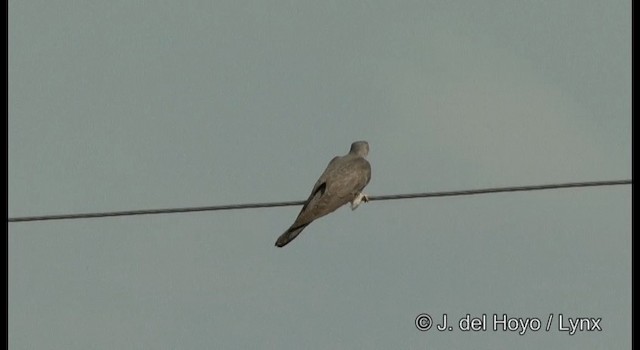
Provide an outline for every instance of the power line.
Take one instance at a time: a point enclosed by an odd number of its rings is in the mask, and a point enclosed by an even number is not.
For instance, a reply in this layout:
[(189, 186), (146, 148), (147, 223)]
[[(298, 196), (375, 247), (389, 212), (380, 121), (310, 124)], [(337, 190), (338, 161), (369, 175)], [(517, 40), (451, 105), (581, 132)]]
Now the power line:
[[(157, 209), (123, 211), (88, 213), (34, 216), (8, 218), (8, 222), (22, 222), (52, 220), (75, 219), (108, 217), (159, 214), (193, 212), (227, 210), (291, 206), (302, 205), (306, 201), (286, 201), (282, 202), (256, 203), (212, 206)], [(585, 187), (628, 185), (632, 184), (632, 180), (622, 180), (562, 183), (541, 185), (520, 186), (489, 188), (468, 190), (448, 191), (402, 194), (374, 196), (369, 196), (369, 201), (375, 201), (419, 198), (440, 197), (463, 196), (492, 193), (527, 191), (533, 191), (553, 189)]]

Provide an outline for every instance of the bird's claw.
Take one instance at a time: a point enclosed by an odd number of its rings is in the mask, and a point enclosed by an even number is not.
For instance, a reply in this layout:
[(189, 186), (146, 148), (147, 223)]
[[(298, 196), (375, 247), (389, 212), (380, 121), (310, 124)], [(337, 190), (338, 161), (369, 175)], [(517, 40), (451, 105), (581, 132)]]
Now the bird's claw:
[(359, 192), (351, 203), (351, 209), (354, 210), (363, 202), (367, 203), (368, 201), (369, 203), (369, 198), (366, 194), (360, 193)]

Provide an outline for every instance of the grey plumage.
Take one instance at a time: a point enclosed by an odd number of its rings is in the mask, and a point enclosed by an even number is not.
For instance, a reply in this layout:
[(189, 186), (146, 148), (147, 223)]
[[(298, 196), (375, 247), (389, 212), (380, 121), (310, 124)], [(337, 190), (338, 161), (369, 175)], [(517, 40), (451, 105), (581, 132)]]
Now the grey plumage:
[(350, 152), (344, 156), (339, 156), (332, 159), (314, 186), (309, 196), (293, 224), (277, 239), (275, 246), (282, 247), (299, 235), (301, 231), (313, 221), (334, 211), (345, 204), (351, 202), (354, 210), (359, 204), (361, 199), (368, 200), (361, 192), (371, 179), (371, 168), (369, 163), (365, 158), (370, 150), (367, 141), (357, 141), (351, 144)]

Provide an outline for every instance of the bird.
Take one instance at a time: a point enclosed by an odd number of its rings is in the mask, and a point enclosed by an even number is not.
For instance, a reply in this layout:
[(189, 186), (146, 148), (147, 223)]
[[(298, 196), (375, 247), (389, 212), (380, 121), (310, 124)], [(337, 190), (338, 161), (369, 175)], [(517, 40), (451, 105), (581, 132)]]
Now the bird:
[(286, 231), (279, 236), (275, 243), (275, 247), (284, 247), (300, 234), (313, 221), (333, 212), (345, 204), (351, 202), (351, 209), (355, 210), (362, 202), (369, 202), (369, 197), (361, 192), (371, 179), (371, 165), (365, 158), (369, 152), (369, 145), (367, 141), (356, 141), (351, 144), (349, 153), (343, 156), (337, 156), (333, 158), (317, 181), (294, 222)]

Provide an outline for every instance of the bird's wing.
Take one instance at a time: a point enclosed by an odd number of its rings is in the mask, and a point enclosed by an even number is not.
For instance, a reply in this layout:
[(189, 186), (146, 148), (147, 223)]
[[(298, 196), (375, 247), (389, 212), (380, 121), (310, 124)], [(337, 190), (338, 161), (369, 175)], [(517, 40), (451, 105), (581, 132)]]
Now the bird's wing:
[(351, 158), (342, 163), (340, 167), (337, 167), (335, 171), (329, 174), (326, 182), (328, 183), (328, 191), (332, 196), (345, 200), (343, 204), (350, 201), (357, 193), (361, 192), (371, 179), (371, 168), (369, 162), (365, 159), (361, 157), (351, 157)]
[(329, 164), (314, 186), (313, 190), (299, 214), (293, 226), (308, 223), (332, 212), (353, 199), (357, 193), (361, 191), (370, 180), (370, 168), (369, 164), (365, 159), (360, 157), (345, 156), (334, 158)]
[(306, 209), (310, 203), (314, 202), (322, 195), (323, 195), (326, 190), (326, 180), (327, 174), (331, 172), (339, 161), (341, 157), (336, 156), (331, 160), (327, 166), (324, 171), (316, 182), (309, 196), (305, 202), (300, 212), (299, 217)]

